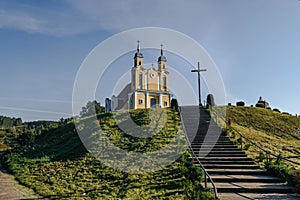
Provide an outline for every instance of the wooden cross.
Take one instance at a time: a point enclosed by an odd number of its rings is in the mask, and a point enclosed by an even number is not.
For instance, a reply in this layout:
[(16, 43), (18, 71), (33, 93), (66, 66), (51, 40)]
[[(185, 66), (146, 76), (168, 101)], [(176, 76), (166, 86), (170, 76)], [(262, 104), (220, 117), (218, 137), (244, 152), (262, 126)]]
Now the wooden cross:
[(198, 74), (198, 88), (199, 102), (199, 106), (202, 106), (201, 99), (201, 94), (200, 79), (200, 72), (208, 71), (205, 69), (200, 69), (200, 62), (198, 62), (198, 69), (192, 70), (190, 71), (193, 72), (197, 72)]

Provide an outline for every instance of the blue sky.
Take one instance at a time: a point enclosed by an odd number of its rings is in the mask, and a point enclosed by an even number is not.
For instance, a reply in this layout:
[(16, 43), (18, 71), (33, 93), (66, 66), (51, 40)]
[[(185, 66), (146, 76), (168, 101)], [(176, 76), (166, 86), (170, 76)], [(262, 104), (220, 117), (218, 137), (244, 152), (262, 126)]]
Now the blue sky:
[[(134, 0), (124, 1), (63, 0), (33, 1), (0, 0), (0, 83), (1, 87), (0, 104), (0, 115), (21, 117), (25, 120), (50, 119), (57, 120), (61, 117), (69, 117), (72, 112), (72, 92), (76, 74), (83, 60), (94, 47), (102, 41), (119, 32), (133, 28), (152, 26), (168, 28), (176, 30), (186, 34), (194, 39), (204, 47), (217, 65), (224, 81), (228, 102), (234, 103), (238, 100), (243, 100), (248, 105), (255, 104), (260, 95), (270, 103), (271, 107), (295, 114), (300, 114), (299, 76), (300, 72), (300, 2), (296, 0), (234, 0), (170, 1), (138, 1)], [(132, 60), (128, 60), (128, 68), (131, 68)]]

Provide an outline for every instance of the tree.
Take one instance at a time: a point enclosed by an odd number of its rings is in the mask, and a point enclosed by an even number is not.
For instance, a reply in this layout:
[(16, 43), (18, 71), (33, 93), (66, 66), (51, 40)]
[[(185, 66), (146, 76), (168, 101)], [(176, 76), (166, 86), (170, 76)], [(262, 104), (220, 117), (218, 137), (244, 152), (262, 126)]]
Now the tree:
[(175, 110), (176, 111), (178, 111), (178, 106), (179, 108), (177, 99), (172, 99), (171, 102), (171, 108)]
[(207, 100), (207, 106), (215, 106), (215, 103), (213, 94), (209, 94), (208, 93), (207, 98), (206, 102)]
[(18, 126), (22, 125), (22, 119), (20, 118), (16, 118), (14, 122), (14, 126)]
[(100, 105), (100, 103), (95, 100), (93, 101), (89, 101), (85, 107), (82, 107), (82, 112), (81, 110), (80, 114), (82, 117), (87, 116), (104, 113), (105, 109), (104, 107)]
[(29, 146), (32, 145), (35, 139), (35, 135), (33, 131), (32, 130), (30, 131), (31, 130), (27, 130), (21, 134), (18, 138), (18, 140), (19, 144), (23, 146), (25, 145)]

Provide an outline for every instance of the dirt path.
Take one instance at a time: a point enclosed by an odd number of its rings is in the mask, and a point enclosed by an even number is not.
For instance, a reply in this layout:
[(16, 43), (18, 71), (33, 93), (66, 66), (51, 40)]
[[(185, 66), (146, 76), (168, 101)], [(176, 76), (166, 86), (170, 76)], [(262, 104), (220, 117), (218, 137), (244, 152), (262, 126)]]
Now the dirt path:
[[(19, 184), (11, 174), (10, 176), (2, 166), (0, 162), (0, 199), (2, 200), (6, 200), (33, 199), (43, 199), (34, 193), (34, 191)], [(2, 156), (0, 152), (0, 157)]]

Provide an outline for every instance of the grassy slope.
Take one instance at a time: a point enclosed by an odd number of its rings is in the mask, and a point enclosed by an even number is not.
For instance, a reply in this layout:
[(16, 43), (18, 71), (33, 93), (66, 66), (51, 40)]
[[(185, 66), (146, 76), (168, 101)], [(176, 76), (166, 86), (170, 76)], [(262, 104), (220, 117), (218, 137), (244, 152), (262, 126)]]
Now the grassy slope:
[[(27, 186), (34, 189), (37, 193), (50, 198), (54, 198), (95, 199), (153, 199), (157, 198), (162, 199), (190, 199), (194, 196), (198, 196), (202, 199), (212, 199), (212, 193), (208, 192), (198, 193), (202, 188), (199, 181), (199, 176), (202, 177), (202, 171), (192, 165), (188, 158), (189, 154), (185, 153), (181, 158), (172, 164), (160, 170), (149, 173), (139, 174), (131, 174), (116, 170), (106, 166), (91, 156), (85, 149), (75, 131), (74, 124), (67, 124), (56, 129), (37, 139), (32, 150), (28, 152), (8, 155), (6, 161), (9, 167), (19, 181)], [(167, 123), (158, 134), (149, 139), (137, 139), (126, 134), (117, 128), (115, 121), (111, 115), (107, 114), (100, 116), (101, 125), (106, 134), (115, 145), (129, 150), (138, 152), (153, 151), (169, 143), (178, 129), (179, 119), (175, 112), (168, 110), (167, 117)], [(149, 118), (148, 111), (142, 110), (131, 112), (131, 118), (142, 126), (150, 123)], [(121, 123), (126, 123), (127, 118), (121, 117)], [(97, 131), (94, 131), (92, 135), (97, 135)], [(151, 164), (150, 161), (146, 161), (146, 165)]]
[[(296, 133), (300, 125), (300, 118), (298, 117), (292, 116), (261, 108), (251, 107), (227, 107), (227, 118), (231, 119), (233, 123), (233, 127), (235, 128), (244, 135), (265, 149), (277, 155), (281, 154), (283, 158), (284, 157), (294, 156), (298, 156), (298, 158), (292, 158), (290, 159), (299, 163), (300, 163), (300, 135)], [(259, 151), (257, 151), (257, 148), (250, 147), (247, 151), (249, 156), (255, 159), (259, 156)], [(299, 165), (292, 164), (289, 162), (285, 162), (286, 165), (299, 169), (300, 167)]]

